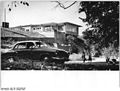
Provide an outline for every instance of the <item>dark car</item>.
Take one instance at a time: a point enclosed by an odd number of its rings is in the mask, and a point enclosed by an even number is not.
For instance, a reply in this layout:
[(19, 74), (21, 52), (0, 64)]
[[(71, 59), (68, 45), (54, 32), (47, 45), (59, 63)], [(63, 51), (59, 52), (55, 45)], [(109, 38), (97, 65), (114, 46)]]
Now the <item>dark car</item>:
[(64, 63), (64, 62), (69, 60), (68, 57), (69, 59), (69, 54), (64, 50), (56, 48), (51, 47), (44, 43), (40, 41), (19, 41), (21, 42), (17, 42), (15, 45), (14, 44), (12, 48), (6, 51), (1, 53), (1, 59), (3, 63), (5, 61), (11, 63), (19, 61), (19, 59), (24, 59), (37, 60), (41, 62), (46, 62), (50, 63), (53, 62), (60, 63), (58, 62)]

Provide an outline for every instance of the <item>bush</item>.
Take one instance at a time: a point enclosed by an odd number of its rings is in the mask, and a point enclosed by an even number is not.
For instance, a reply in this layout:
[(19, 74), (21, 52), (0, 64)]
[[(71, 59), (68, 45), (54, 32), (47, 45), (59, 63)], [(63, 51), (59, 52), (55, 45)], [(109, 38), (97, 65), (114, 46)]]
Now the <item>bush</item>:
[(119, 56), (119, 52), (118, 48), (114, 48), (113, 46), (109, 46), (108, 48), (103, 48), (102, 52), (102, 56), (103, 55), (107, 58), (113, 59), (117, 59)]

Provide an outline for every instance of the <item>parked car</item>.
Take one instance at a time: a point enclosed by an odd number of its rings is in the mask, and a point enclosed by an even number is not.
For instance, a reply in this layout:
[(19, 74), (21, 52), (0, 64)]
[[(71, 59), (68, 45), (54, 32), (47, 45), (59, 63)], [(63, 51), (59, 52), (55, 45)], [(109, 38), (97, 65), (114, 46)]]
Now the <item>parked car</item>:
[(14, 44), (12, 48), (8, 50), (1, 53), (1, 57), (2, 63), (6, 62), (11, 63), (19, 61), (19, 59), (24, 59), (39, 60), (41, 62), (46, 62), (50, 63), (53, 62), (60, 63), (58, 62), (63, 63), (64, 63), (64, 62), (69, 60), (68, 57), (69, 59), (69, 54), (64, 50), (56, 48), (51, 47), (44, 43), (45, 42), (39, 41), (35, 41), (36, 40), (32, 41), (22, 41), (18, 42), (15, 44)]

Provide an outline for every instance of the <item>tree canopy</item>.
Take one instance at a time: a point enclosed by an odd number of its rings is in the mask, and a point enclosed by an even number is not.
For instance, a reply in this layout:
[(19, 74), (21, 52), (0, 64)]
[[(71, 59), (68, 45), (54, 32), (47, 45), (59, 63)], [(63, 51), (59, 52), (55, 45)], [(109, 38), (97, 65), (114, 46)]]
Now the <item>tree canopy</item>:
[(83, 19), (84, 22), (88, 22), (89, 24), (90, 26), (91, 24), (92, 30), (91, 30), (88, 28), (84, 33), (83, 31), (84, 37), (85, 39), (89, 41), (89, 43), (94, 44), (95, 44), (99, 47), (101, 48), (106, 47), (107, 47), (111, 44), (113, 44), (114, 47), (118, 47), (119, 45), (119, 2), (115, 1), (82, 1), (80, 4), (81, 8), (79, 9), (79, 13), (84, 12), (85, 12), (87, 17), (85, 18), (87, 19)]

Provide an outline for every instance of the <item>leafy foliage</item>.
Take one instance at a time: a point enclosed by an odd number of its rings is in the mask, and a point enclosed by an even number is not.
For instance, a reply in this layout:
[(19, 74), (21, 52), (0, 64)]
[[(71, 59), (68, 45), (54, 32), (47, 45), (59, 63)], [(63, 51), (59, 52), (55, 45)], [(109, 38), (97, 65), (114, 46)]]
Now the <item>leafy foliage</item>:
[(68, 34), (67, 39), (69, 43), (70, 45), (71, 43), (71, 47), (70, 52), (73, 53), (77, 53), (85, 51), (89, 50), (88, 49), (88, 47), (83, 39), (76, 37), (78, 36), (69, 35)]
[(81, 12), (85, 12), (87, 17), (85, 18), (87, 19), (83, 19), (84, 22), (88, 22), (91, 26), (93, 29), (92, 30), (88, 29), (84, 32), (83, 31), (84, 37), (84, 38), (88, 40), (89, 42), (89, 44), (94, 44), (100, 48), (107, 47), (111, 44), (115, 45), (114, 46), (114, 47), (118, 47), (119, 45), (119, 2), (115, 1), (114, 2), (112, 1), (98, 1), (94, 2), (90, 1), (83, 1), (80, 3), (81, 7), (79, 10), (79, 14)]
[(17, 7), (19, 4), (29, 6), (29, 3), (26, 1), (11, 1), (8, 5), (8, 10), (11, 11), (13, 7)]

